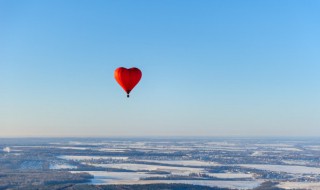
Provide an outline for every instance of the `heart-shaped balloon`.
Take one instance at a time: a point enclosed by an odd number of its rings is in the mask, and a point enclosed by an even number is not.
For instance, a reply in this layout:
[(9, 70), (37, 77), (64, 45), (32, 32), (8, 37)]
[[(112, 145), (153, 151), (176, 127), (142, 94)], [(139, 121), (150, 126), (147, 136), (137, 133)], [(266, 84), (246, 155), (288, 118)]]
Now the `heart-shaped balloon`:
[(132, 90), (139, 82), (142, 76), (142, 73), (139, 69), (134, 67), (129, 69), (122, 67), (120, 67), (115, 70), (114, 75), (115, 79), (122, 88), (126, 91), (127, 95), (128, 98), (129, 96), (129, 95)]

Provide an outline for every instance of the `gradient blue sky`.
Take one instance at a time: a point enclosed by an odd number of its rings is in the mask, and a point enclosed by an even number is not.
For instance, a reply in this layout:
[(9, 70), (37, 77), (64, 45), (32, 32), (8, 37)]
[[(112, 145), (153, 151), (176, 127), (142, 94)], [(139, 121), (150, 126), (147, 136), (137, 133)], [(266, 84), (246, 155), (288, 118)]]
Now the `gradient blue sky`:
[[(270, 0), (266, 1), (162, 0), (146, 1), (64, 0), (41, 1), (0, 0), (0, 137), (23, 136), (217, 136), (320, 136), (320, 1)], [(113, 78), (113, 72), (119, 66), (140, 68), (144, 74), (140, 83), (133, 91), (129, 100)]]

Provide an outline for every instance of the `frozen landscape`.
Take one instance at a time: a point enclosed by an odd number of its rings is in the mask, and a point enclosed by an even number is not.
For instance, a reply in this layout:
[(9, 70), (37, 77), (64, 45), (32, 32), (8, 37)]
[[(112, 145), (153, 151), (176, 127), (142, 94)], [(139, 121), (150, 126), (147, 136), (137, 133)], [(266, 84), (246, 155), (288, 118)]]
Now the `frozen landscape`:
[[(69, 184), (88, 185), (129, 185), (138, 184), (142, 185), (153, 184), (182, 184), (199, 185), (207, 187), (217, 187), (231, 189), (258, 189), (267, 182), (272, 182), (273, 188), (284, 189), (320, 189), (320, 151), (318, 139), (274, 139), (244, 138), (177, 138), (173, 139), (161, 138), (112, 138), (106, 139), (100, 138), (74, 139), (62, 138), (60, 139), (0, 139), (0, 189), (12, 188), (10, 189), (32, 186), (39, 186)], [(29, 175), (32, 181), (25, 180)]]

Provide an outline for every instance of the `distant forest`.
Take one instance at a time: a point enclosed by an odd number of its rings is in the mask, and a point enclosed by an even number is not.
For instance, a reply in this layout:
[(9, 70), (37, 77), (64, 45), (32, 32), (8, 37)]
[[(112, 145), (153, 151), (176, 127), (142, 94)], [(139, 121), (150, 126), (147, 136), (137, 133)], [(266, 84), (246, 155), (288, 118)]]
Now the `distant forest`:
[[(181, 184), (158, 184), (136, 185), (91, 185), (71, 184), (68, 184), (64, 185), (58, 185), (38, 186), (34, 186), (26, 188), (22, 188), (25, 190), (235, 190), (237, 189), (232, 189), (215, 187), (211, 187), (195, 185)], [(276, 183), (268, 181), (263, 183), (258, 187), (253, 189), (254, 190), (283, 190), (285, 189), (275, 187)]]

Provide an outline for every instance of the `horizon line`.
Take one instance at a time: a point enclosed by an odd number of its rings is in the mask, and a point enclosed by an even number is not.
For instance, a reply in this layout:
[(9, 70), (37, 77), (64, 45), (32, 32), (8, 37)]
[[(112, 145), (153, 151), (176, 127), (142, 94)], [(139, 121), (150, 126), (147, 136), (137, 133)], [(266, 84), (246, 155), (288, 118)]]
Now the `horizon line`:
[(304, 135), (298, 136), (273, 136), (269, 135), (261, 136), (258, 135), (254, 136), (232, 135), (212, 136), (203, 136), (199, 135), (191, 136), (181, 136), (177, 135), (173, 136), (169, 136), (159, 135), (160, 136), (152, 135), (146, 135), (142, 136), (0, 136), (0, 139), (15, 139), (31, 138), (40, 139), (51, 138), (56, 139), (69, 138), (74, 139), (78, 138), (83, 139), (85, 138), (90, 139), (98, 138), (96, 139), (111, 138), (133, 138), (131, 139), (138, 138), (165, 138), (169, 139), (180, 138), (180, 139), (187, 138), (198, 138), (202, 139), (209, 138), (320, 138), (320, 136), (308, 136)]

